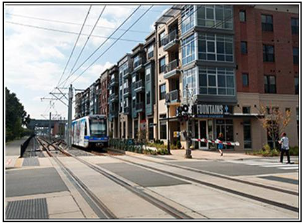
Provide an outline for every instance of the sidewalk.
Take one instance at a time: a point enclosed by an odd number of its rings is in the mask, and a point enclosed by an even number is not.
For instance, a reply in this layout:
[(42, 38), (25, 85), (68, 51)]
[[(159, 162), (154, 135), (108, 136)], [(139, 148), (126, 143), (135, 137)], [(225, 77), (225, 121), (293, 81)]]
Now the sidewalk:
[(4, 150), (5, 152), (5, 164), (6, 168), (10, 168), (15, 167), (16, 162), (18, 159), (20, 155), (20, 148), (21, 144), (25, 142), (26, 141), (28, 137), (24, 137), (21, 139), (16, 140), (6, 143), (5, 146)]
[[(217, 151), (211, 151), (203, 150), (195, 149), (197, 150), (192, 150), (191, 156), (192, 154), (192, 159), (198, 159), (203, 160), (201, 159), (212, 160), (216, 160), (222, 159), (227, 160), (238, 159), (261, 158), (261, 156), (248, 155), (243, 151), (229, 151), (223, 150), (223, 156), (220, 156), (220, 153)], [(171, 150), (171, 154), (173, 154), (168, 158), (179, 160), (184, 159), (182, 160), (186, 160), (185, 155), (186, 151), (184, 150)]]

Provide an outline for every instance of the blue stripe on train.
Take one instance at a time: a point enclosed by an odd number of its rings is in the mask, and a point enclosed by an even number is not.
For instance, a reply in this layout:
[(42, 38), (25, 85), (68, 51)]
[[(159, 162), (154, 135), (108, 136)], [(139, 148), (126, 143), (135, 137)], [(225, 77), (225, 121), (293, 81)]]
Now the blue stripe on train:
[(90, 140), (88, 139), (93, 140), (108, 140), (108, 139), (107, 135), (106, 137), (96, 137), (84, 136), (84, 139)]

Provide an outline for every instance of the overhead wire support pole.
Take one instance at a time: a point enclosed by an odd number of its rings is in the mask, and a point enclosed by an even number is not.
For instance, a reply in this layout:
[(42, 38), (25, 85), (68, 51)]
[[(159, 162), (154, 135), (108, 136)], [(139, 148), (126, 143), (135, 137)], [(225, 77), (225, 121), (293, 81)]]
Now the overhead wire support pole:
[(56, 89), (68, 100), (67, 96), (66, 98), (66, 93), (64, 93), (59, 89), (61, 88), (56, 87)]
[(50, 92), (51, 96), (52, 95), (61, 102), (65, 105), (68, 106), (65, 102), (60, 99), (62, 98), (57, 97), (54, 93)]
[(68, 148), (71, 149), (71, 141), (72, 125), (72, 112), (73, 90), (72, 84), (70, 84), (69, 93), (68, 97), (69, 95), (68, 111), (68, 127), (67, 140)]

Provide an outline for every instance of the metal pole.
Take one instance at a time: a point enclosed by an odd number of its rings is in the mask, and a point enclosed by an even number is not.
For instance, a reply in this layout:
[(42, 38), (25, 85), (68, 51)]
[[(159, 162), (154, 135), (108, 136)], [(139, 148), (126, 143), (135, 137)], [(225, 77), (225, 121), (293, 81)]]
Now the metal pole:
[(170, 143), (169, 136), (170, 138), (169, 125), (169, 104), (167, 104), (167, 148), (168, 154), (171, 154), (170, 149)]
[(49, 129), (48, 127), (49, 140), (51, 143), (51, 111), (49, 114)]
[(71, 146), (71, 138), (72, 122), (72, 104), (73, 96), (73, 92), (72, 83), (69, 88), (69, 95), (68, 112), (68, 126), (67, 141), (68, 147), (70, 150)]
[[(191, 154), (191, 150), (189, 144), (189, 136), (190, 138), (189, 133), (189, 116), (186, 122), (186, 151), (185, 158), (192, 158)], [(186, 85), (186, 103), (189, 107), (189, 100), (188, 96), (189, 92), (188, 89), (188, 85)]]

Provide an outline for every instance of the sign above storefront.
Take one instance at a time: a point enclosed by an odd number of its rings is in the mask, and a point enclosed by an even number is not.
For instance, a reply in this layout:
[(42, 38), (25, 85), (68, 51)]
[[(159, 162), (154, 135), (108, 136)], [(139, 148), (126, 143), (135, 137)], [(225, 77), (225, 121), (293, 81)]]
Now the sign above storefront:
[(194, 112), (197, 117), (217, 118), (222, 118), (223, 116), (224, 115), (229, 114), (229, 107), (226, 105), (221, 105), (213, 104), (215, 105), (207, 104), (196, 104), (198, 105), (194, 105)]

